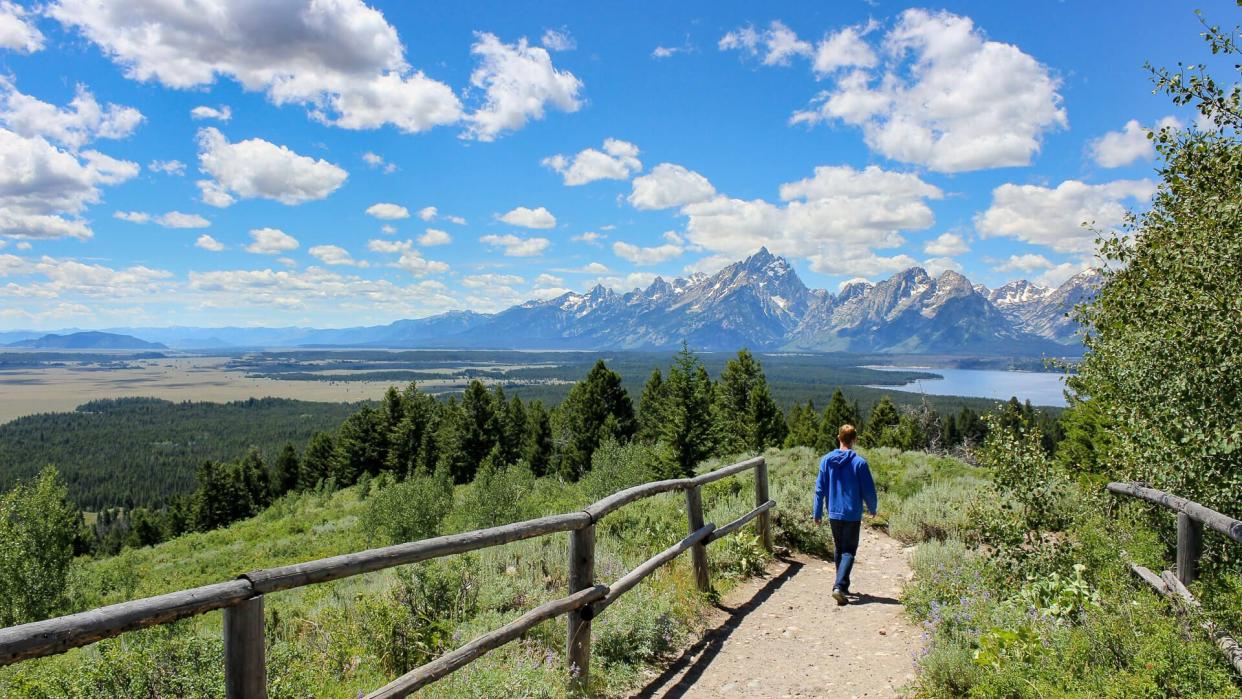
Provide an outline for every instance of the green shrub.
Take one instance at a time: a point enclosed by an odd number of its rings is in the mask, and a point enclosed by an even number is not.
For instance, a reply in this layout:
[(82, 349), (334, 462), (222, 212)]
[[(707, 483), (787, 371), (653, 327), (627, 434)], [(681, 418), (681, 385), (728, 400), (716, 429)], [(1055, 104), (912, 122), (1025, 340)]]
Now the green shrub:
[(896, 502), (887, 514), (888, 534), (905, 543), (915, 543), (931, 539), (944, 540), (948, 539), (977, 540), (978, 534), (975, 523), (970, 516), (972, 502), (980, 496), (982, 482), (972, 478), (961, 478), (951, 481), (934, 484), (901, 501)]
[(661, 478), (660, 464), (665, 460), (659, 449), (655, 446), (634, 442), (622, 445), (610, 438), (603, 441), (592, 456), (591, 470), (579, 481), (583, 491), (592, 501), (597, 500), (629, 487)]
[(368, 499), (368, 506), (361, 523), (368, 534), (376, 533), (388, 543), (397, 543), (433, 537), (440, 533), (440, 523), (453, 507), (453, 486), (446, 474), (435, 475), (415, 474), (405, 481), (384, 487)]

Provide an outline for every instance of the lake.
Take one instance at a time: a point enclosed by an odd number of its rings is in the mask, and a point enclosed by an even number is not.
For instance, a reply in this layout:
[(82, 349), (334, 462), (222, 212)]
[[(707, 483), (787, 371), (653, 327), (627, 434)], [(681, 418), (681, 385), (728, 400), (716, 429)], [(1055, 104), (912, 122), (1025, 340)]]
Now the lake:
[(901, 386), (871, 386), (877, 388), (935, 395), (947, 395), (992, 398), (1006, 400), (1014, 396), (1023, 401), (1028, 400), (1034, 405), (1065, 407), (1066, 403), (1063, 393), (1064, 385), (1064, 374), (1054, 373), (974, 369), (966, 369), (896, 366), (888, 367), (872, 366), (867, 368), (891, 371), (923, 370), (940, 375), (941, 379), (917, 380)]

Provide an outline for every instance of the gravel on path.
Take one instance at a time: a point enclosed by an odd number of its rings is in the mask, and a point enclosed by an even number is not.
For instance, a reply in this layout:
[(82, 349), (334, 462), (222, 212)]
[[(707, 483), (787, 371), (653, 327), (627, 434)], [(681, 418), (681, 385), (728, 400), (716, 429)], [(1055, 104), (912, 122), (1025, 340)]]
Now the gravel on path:
[(813, 697), (872, 698), (900, 696), (901, 688), (914, 680), (915, 657), (922, 646), (921, 631), (906, 619), (900, 600), (903, 586), (912, 576), (908, 561), (909, 550), (880, 532), (864, 526), (852, 579), (853, 594), (850, 605), (838, 606), (831, 596), (835, 572), (834, 563), (799, 554), (776, 560), (767, 570), (767, 575), (742, 584), (727, 595), (705, 623), (708, 630), (704, 637), (633, 696), (646, 698), (717, 697)]

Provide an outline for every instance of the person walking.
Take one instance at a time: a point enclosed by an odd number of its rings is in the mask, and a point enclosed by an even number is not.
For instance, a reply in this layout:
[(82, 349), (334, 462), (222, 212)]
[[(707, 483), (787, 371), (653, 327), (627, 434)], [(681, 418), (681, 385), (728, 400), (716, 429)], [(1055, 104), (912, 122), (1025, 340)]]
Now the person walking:
[(846, 424), (839, 427), (838, 438), (839, 448), (821, 457), (816, 485), (813, 512), (814, 523), (822, 524), (825, 500), (834, 544), (836, 576), (832, 594), (838, 605), (847, 605), (851, 582), (850, 575), (857, 552), (864, 503), (872, 516), (876, 516), (878, 505), (876, 491), (867, 461), (852, 450), (858, 434), (853, 425)]

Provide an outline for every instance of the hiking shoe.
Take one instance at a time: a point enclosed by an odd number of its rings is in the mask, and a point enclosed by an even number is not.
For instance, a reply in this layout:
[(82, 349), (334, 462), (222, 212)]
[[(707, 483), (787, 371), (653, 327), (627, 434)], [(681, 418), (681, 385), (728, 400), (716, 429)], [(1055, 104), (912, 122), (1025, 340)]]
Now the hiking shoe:
[(845, 593), (839, 588), (833, 588), (832, 595), (833, 599), (837, 602), (838, 606), (843, 606), (849, 603)]

